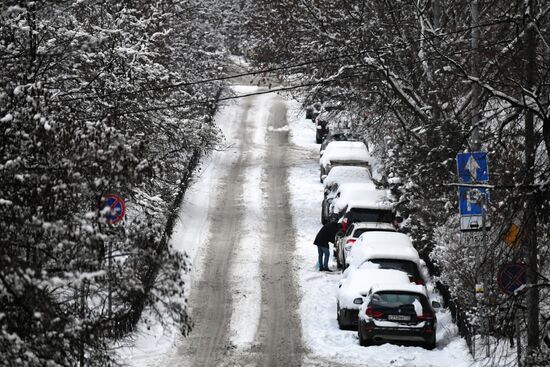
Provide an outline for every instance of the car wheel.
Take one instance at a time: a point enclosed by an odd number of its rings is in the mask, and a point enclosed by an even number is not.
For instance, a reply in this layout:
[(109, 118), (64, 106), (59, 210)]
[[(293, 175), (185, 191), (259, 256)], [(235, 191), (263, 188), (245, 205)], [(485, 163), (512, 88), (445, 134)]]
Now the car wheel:
[(429, 350), (432, 350), (436, 348), (436, 338), (434, 333), (433, 336), (426, 342), (424, 347)]
[(346, 262), (345, 253), (343, 253), (342, 256), (342, 270), (344, 271), (347, 267)]
[(338, 325), (340, 330), (347, 330), (346, 326), (342, 324), (341, 310), (338, 304), (337, 305), (337, 317)]
[(316, 133), (316, 142), (317, 144), (321, 144), (322, 142), (322, 136), (318, 133)]
[(361, 328), (359, 325), (358, 330), (359, 345), (365, 347), (369, 345), (371, 343), (365, 338), (363, 338), (361, 330)]

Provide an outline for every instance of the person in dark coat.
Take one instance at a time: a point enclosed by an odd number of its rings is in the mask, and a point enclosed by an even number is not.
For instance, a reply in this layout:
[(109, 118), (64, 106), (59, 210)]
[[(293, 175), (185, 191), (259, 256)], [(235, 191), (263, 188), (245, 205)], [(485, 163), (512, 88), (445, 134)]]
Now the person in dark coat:
[(340, 226), (332, 217), (331, 220), (321, 228), (317, 234), (313, 243), (318, 247), (318, 260), (320, 268), (320, 271), (331, 271), (328, 266), (329, 256), (329, 242), (335, 244), (335, 237), (337, 233), (340, 229)]

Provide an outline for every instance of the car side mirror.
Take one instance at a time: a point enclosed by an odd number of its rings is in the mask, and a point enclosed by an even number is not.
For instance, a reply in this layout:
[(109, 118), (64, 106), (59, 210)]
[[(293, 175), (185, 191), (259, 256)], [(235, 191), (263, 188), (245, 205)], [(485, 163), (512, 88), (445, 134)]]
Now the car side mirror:
[(441, 303), (437, 301), (432, 301), (431, 304), (434, 309), (438, 309), (442, 307)]
[(363, 299), (361, 298), (355, 298), (353, 301), (354, 304), (361, 304), (363, 303)]

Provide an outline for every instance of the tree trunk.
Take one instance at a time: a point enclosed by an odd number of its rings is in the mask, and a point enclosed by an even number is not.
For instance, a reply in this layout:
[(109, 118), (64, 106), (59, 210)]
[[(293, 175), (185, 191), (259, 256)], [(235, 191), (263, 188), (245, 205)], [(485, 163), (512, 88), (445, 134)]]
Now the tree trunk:
[[(471, 115), (472, 134), (470, 141), (470, 147), (472, 151), (479, 151), (481, 148), (480, 127), (479, 126), (481, 105), (480, 104), (481, 88), (478, 83), (472, 83)], [(472, 0), (471, 5), (471, 23), (472, 31), (471, 38), (472, 60), (472, 70), (471, 74), (476, 77), (479, 77), (480, 73), (480, 64), (479, 51), (478, 53), (480, 39), (479, 18), (479, 0)]]
[[(537, 258), (538, 254), (536, 229), (537, 225), (537, 212), (536, 208), (537, 202), (536, 191), (532, 189), (534, 182), (534, 172), (536, 141), (534, 125), (534, 115), (532, 110), (527, 110), (525, 117), (525, 165), (526, 171), (524, 184), (528, 193), (526, 203), (524, 237), (524, 245), (526, 245), (528, 270), (527, 279), (530, 286), (527, 293), (527, 342), (526, 367), (533, 366), (534, 362), (532, 357), (539, 347), (540, 343), (539, 330), (539, 290), (536, 286), (538, 279), (538, 263)], [(533, 20), (536, 10), (536, 0), (525, 0), (524, 19), (526, 28), (525, 39), (525, 88), (531, 91), (535, 86), (537, 69), (536, 58), (536, 52), (537, 40)]]

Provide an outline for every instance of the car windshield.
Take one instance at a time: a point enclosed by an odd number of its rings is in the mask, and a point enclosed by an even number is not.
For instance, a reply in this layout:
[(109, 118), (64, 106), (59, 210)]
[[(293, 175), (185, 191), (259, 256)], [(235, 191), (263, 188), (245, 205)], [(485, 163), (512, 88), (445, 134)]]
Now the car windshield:
[(385, 313), (396, 313), (405, 314), (409, 313), (411, 314), (422, 315), (424, 310), (428, 310), (429, 308), (427, 300), (423, 295), (415, 293), (399, 291), (382, 291), (376, 293), (373, 295), (369, 304), (373, 309), (381, 311)]
[(347, 215), (350, 222), (373, 222), (392, 223), (396, 215), (391, 210), (371, 209), (364, 209), (354, 208), (349, 211)]
[(369, 261), (372, 263), (378, 264), (380, 269), (390, 269), (402, 271), (406, 273), (416, 279), (420, 279), (419, 271), (417, 265), (413, 261), (407, 260), (385, 259), (370, 259)]

